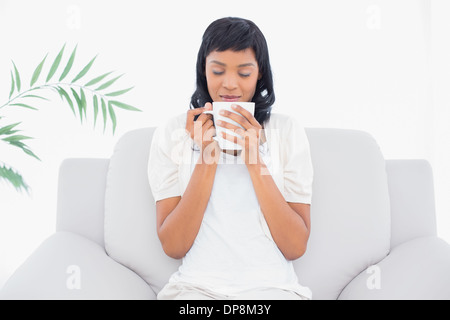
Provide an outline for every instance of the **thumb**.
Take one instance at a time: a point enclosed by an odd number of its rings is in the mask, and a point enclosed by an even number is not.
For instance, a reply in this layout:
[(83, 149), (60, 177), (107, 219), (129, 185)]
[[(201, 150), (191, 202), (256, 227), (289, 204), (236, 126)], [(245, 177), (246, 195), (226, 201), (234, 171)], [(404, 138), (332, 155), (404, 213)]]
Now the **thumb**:
[(206, 110), (212, 110), (212, 104), (209, 102), (207, 102), (204, 107)]

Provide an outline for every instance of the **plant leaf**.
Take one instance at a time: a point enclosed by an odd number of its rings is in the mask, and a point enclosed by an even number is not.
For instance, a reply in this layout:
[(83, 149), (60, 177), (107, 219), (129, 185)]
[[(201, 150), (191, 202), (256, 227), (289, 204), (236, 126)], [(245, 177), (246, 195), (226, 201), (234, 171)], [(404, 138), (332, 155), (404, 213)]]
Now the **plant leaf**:
[(35, 95), (28, 95), (21, 97), (24, 98), (36, 98), (48, 101), (50, 101), (50, 100), (44, 97), (39, 96)]
[(86, 116), (87, 104), (86, 97), (83, 89), (81, 87), (80, 91), (81, 97), (82, 108), (84, 115), (85, 118), (87, 118)]
[(78, 106), (78, 109), (80, 117), (81, 123), (83, 123), (83, 119), (82, 104), (81, 99), (78, 95), (76, 91), (72, 88), (71, 89), (72, 93), (75, 99)]
[(86, 84), (84, 85), (86, 86), (90, 86), (95, 84), (99, 82), (112, 73), (113, 72), (109, 72), (107, 73), (106, 73), (98, 77), (97, 77), (90, 81)]
[(48, 55), (48, 52), (47, 54), (41, 62), (37, 67), (34, 72), (31, 79), (30, 86), (31, 88), (38, 79), (39, 76), (42, 70), (43, 65)]
[(40, 161), (42, 160), (37, 156), (29, 149), (25, 146), (21, 148), (23, 149), (22, 150), (27, 154), (35, 158)]
[(117, 101), (109, 101), (109, 103), (118, 107), (124, 109), (132, 111), (142, 111), (139, 109), (124, 103)]
[(60, 95), (65, 98), (69, 105), (74, 115), (76, 116), (76, 114), (74, 108), (73, 103), (69, 95), (63, 88), (58, 86), (57, 89)]
[(118, 91), (112, 92), (104, 95), (107, 96), (118, 96), (123, 94), (129, 91), (135, 87), (130, 87), (130, 88)]
[(14, 93), (15, 87), (15, 82), (14, 77), (12, 71), (10, 71), (11, 75), (11, 88), (9, 96), (8, 100), (9, 98), (10, 100), (13, 93)]
[(20, 123), (16, 123), (16, 124), (9, 125), (0, 129), (3, 133), (4, 135), (8, 134), (10, 135), (5, 137), (1, 139), (0, 139), (6, 142), (11, 145), (19, 148), (27, 154), (39, 160), (40, 160), (28, 147), (27, 145), (22, 142), (23, 140), (34, 139), (32, 138), (27, 136), (21, 135), (13, 135), (14, 133), (20, 131), (18, 130), (10, 130), (13, 128), (19, 124)]
[(30, 187), (25, 183), (23, 177), (12, 169), (5, 166), (6, 165), (1, 165), (3, 166), (0, 166), (0, 177), (8, 182), (18, 191), (22, 190), (22, 189), (28, 192), (29, 192)]
[(80, 79), (81, 78), (88, 72), (91, 67), (97, 56), (97, 54), (80, 72), (72, 81), (71, 83), (73, 83)]
[(19, 73), (15, 64), (13, 60), (13, 62), (14, 68), (16, 80), (16, 87), (18, 92), (20, 92), (21, 86), (21, 82)]
[(112, 122), (113, 128), (113, 134), (115, 133), (116, 125), (117, 125), (116, 116), (112, 105), (110, 101), (108, 104), (108, 109), (110, 117)]
[(72, 53), (64, 70), (59, 79), (59, 81), (62, 81), (67, 75), (71, 69), (75, 58), (77, 47), (77, 45), (76, 45)]
[(66, 44), (64, 44), (64, 45), (58, 54), (53, 63), (48, 74), (46, 79), (46, 83), (52, 78), (60, 64), (63, 54)]
[(10, 143), (17, 141), (25, 140), (28, 139), (32, 139), (31, 137), (20, 135), (12, 135), (5, 138), (2, 138), (2, 140), (3, 140)]
[(33, 107), (26, 104), (20, 103), (16, 103), (14, 104), (10, 104), (10, 106), (18, 106), (31, 109), (34, 110), (38, 110), (38, 109)]
[(5, 127), (0, 128), (0, 135), (3, 135), (12, 134), (19, 131), (20, 130), (16, 130), (12, 131), (13, 128), (20, 124), (20, 123), (21, 122), (17, 123), (5, 126)]
[(98, 99), (96, 95), (94, 95), (93, 98), (94, 115), (94, 129), (95, 127), (98, 114)]
[(110, 80), (102, 85), (95, 90), (97, 91), (102, 90), (110, 86), (118, 79), (123, 76), (123, 74), (119, 76), (111, 80)]
[(106, 127), (107, 117), (107, 113), (106, 104), (103, 98), (101, 100), (102, 113), (103, 115), (103, 120), (104, 126), (103, 131), (105, 131)]

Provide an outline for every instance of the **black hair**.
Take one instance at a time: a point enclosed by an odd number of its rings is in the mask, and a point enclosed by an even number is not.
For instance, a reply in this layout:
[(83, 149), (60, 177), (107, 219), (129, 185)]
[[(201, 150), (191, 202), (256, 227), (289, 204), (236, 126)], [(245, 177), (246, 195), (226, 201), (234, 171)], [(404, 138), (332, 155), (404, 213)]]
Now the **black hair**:
[(260, 79), (257, 81), (255, 93), (252, 99), (255, 104), (255, 112), (254, 117), (261, 125), (270, 118), (271, 108), (275, 101), (275, 96), (273, 86), (273, 78), (270, 63), (267, 43), (264, 36), (256, 24), (249, 20), (233, 17), (225, 17), (217, 20), (211, 23), (205, 31), (199, 51), (197, 59), (196, 72), (197, 77), (196, 84), (196, 89), (191, 98), (191, 108), (195, 108), (204, 107), (205, 103), (213, 101), (208, 92), (205, 70), (206, 57), (213, 51), (217, 51), (221, 52), (226, 50), (241, 51), (249, 48), (253, 49), (259, 67)]

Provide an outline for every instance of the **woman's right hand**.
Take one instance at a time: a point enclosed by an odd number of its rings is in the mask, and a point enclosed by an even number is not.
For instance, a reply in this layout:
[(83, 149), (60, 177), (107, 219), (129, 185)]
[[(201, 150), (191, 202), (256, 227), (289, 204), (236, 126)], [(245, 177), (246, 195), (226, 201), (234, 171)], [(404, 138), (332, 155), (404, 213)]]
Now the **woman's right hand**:
[[(202, 153), (211, 143), (218, 144), (213, 138), (216, 133), (214, 125), (211, 114), (206, 114), (202, 112), (207, 111), (212, 111), (212, 104), (207, 102), (203, 108), (196, 108), (188, 110), (187, 115), (186, 126), (186, 130), (190, 135), (191, 139), (193, 139), (194, 143), (199, 147)], [(198, 116), (197, 120), (193, 121), (196, 116)]]

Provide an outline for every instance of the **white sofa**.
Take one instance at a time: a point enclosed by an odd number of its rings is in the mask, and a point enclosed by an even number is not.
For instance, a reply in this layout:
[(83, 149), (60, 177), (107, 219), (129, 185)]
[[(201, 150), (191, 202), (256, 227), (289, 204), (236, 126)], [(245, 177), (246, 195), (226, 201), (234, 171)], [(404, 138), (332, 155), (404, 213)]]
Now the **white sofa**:
[[(423, 160), (385, 160), (377, 144), (371, 136), (364, 132), (351, 130), (308, 128), (307, 132), (310, 142), (315, 175), (311, 210), (312, 230), (306, 254), (294, 262), (301, 284), (311, 288), (314, 299), (450, 299), (450, 245), (437, 237), (431, 165)], [(59, 179), (56, 232), (42, 243), (8, 280), (0, 292), (0, 299), (153, 299), (181, 262), (164, 255), (156, 234), (155, 208), (147, 177), (148, 154), (154, 128), (143, 128), (126, 133), (118, 142), (111, 159), (67, 159), (61, 165)]]

